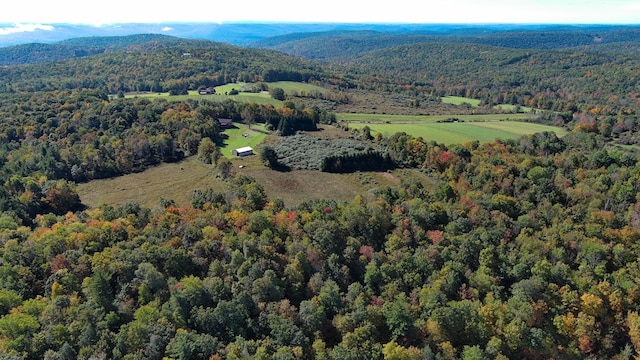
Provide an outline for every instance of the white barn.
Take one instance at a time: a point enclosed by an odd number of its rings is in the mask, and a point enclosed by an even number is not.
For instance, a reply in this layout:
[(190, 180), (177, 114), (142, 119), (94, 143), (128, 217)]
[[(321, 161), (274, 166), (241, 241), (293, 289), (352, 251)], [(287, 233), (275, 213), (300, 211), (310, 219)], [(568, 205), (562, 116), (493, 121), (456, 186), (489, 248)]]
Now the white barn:
[(251, 147), (247, 146), (248, 147), (243, 147), (232, 150), (232, 154), (236, 156), (242, 157), (252, 155), (254, 154), (253, 150)]

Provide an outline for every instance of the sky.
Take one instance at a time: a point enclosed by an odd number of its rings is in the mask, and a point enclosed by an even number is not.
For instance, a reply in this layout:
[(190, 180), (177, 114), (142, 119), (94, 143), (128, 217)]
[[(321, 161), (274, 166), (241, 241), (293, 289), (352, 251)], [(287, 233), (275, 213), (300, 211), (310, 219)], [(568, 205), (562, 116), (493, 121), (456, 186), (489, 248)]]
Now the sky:
[(9, 30), (24, 31), (49, 24), (71, 23), (101, 25), (121, 23), (219, 22), (320, 22), (377, 23), (521, 23), (640, 24), (640, 0), (366, 0), (323, 0), (319, 1), (291, 0), (188, 0), (168, 2), (140, 0), (111, 0), (94, 2), (83, 0), (17, 0), (4, 4), (0, 16), (0, 32)]

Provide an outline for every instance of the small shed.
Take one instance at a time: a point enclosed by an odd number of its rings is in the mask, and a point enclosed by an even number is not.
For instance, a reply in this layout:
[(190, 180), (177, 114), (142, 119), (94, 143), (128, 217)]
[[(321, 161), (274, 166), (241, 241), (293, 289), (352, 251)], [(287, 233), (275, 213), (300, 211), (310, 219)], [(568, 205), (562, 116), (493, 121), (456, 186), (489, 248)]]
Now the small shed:
[(254, 154), (253, 150), (251, 147), (247, 146), (248, 147), (243, 147), (232, 150), (232, 154), (236, 156), (242, 157), (252, 155)]

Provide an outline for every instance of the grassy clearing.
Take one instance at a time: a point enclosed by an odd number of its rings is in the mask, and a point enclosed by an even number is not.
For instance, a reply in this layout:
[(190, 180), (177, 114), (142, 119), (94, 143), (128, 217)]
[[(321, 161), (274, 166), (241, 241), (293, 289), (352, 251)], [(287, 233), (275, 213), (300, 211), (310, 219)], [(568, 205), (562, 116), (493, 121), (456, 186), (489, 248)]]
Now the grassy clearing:
[[(357, 195), (385, 186), (398, 186), (402, 179), (416, 179), (429, 188), (433, 187), (433, 180), (418, 170), (410, 169), (399, 169), (389, 172), (360, 172), (348, 174), (334, 174), (308, 170), (302, 170), (287, 172), (278, 172), (265, 167), (260, 161), (258, 155), (240, 158), (230, 156), (231, 149), (242, 146), (255, 146), (259, 149), (261, 141), (274, 142), (275, 136), (262, 133), (255, 133), (249, 138), (241, 137), (243, 133), (249, 131), (245, 124), (237, 124), (237, 129), (228, 129), (224, 131), (229, 137), (225, 142), (223, 153), (232, 162), (234, 171), (251, 176), (262, 185), (270, 199), (282, 199), (287, 207), (294, 207), (305, 201), (313, 199), (331, 199), (339, 202), (350, 201)], [(160, 198), (171, 199), (179, 205), (189, 204), (193, 191), (197, 189), (204, 190), (211, 188), (218, 192), (229, 192), (228, 184), (215, 177), (215, 168), (201, 162), (192, 156), (179, 163), (163, 164), (140, 173), (126, 175), (110, 179), (96, 180), (78, 185), (77, 189), (83, 204), (93, 208), (105, 204), (117, 206), (130, 202), (137, 202), (143, 206), (152, 208), (158, 206)], [(327, 125), (323, 130), (314, 134), (320, 137), (345, 135), (349, 133)], [(261, 129), (258, 124), (251, 127)]]
[(425, 123), (434, 123), (445, 120), (455, 118), (467, 122), (499, 121), (512, 120), (525, 120), (529, 118), (530, 114), (490, 114), (468, 115), (433, 115), (429, 116), (419, 115), (398, 115), (376, 114), (364, 114), (342, 113), (336, 113), (337, 120), (342, 121), (372, 123), (412, 123), (416, 122)]
[(565, 130), (555, 127), (539, 124), (516, 121), (495, 121), (493, 122), (475, 122), (453, 123), (430, 123), (414, 124), (402, 123), (382, 124), (378, 123), (374, 124), (353, 123), (349, 126), (356, 128), (363, 128), (365, 125), (370, 127), (373, 134), (377, 133), (381, 133), (386, 136), (390, 136), (397, 132), (405, 132), (414, 136), (421, 137), (428, 141), (432, 140), (440, 143), (451, 144), (477, 140), (481, 142), (491, 142), (498, 138), (503, 139), (513, 139), (528, 134), (545, 131), (553, 131), (560, 136), (566, 134)]
[(313, 92), (318, 92), (323, 93), (327, 91), (326, 89), (319, 86), (314, 85), (305, 83), (294, 82), (288, 81), (281, 81), (268, 83), (269, 88), (282, 88), (286, 94), (290, 94), (306, 92), (308, 93)]
[(460, 105), (467, 104), (471, 106), (475, 107), (479, 106), (481, 101), (477, 99), (468, 98), (464, 97), (452, 96), (441, 97), (441, 102), (456, 105)]
[(529, 107), (513, 105), (509, 104), (502, 104), (498, 105), (495, 105), (494, 108), (498, 110), (510, 112), (516, 112), (529, 113), (533, 112), (533, 108)]
[[(84, 205), (96, 207), (102, 204), (122, 205), (128, 202), (137, 202), (146, 207), (153, 207), (158, 205), (161, 197), (174, 200), (178, 204), (188, 204), (194, 190), (212, 188), (218, 191), (227, 191), (227, 184), (215, 177), (216, 172), (212, 166), (202, 163), (192, 156), (179, 163), (163, 164), (140, 173), (126, 175), (110, 179), (96, 180), (78, 185), (78, 192)], [(239, 147), (248, 146), (256, 147), (268, 136), (263, 124), (255, 124), (250, 131), (247, 125), (234, 123), (235, 128), (224, 130), (225, 137), (222, 152), (225, 157), (232, 159), (235, 168), (242, 164), (254, 162), (253, 166), (260, 165), (257, 156), (241, 159), (231, 156), (231, 150)]]
[[(444, 103), (456, 105), (462, 105), (467, 104), (473, 107), (478, 107), (481, 102), (480, 100), (471, 98), (454, 96), (447, 96), (441, 98), (442, 102)], [(508, 104), (500, 104), (494, 106), (495, 109), (508, 112), (529, 113), (533, 112), (533, 108)]]
[(92, 207), (97, 207), (103, 204), (122, 205), (128, 202), (136, 202), (146, 207), (154, 207), (159, 205), (160, 198), (173, 199), (179, 205), (189, 204), (194, 189), (203, 189), (212, 188), (218, 191), (226, 191), (226, 184), (215, 177), (215, 172), (211, 165), (204, 164), (193, 156), (178, 163), (162, 164), (142, 172), (108, 179), (94, 180), (87, 183), (78, 184), (77, 190), (83, 204)]
[[(158, 207), (160, 198), (174, 200), (178, 206), (189, 204), (194, 190), (212, 188), (216, 191), (224, 193), (229, 191), (228, 184), (215, 177), (215, 171), (211, 165), (206, 165), (193, 156), (179, 163), (163, 164), (140, 173), (126, 175), (110, 179), (96, 180), (76, 186), (83, 204), (92, 207), (98, 207), (104, 204), (119, 206), (131, 202), (136, 202), (145, 207)], [(252, 177), (263, 186), (269, 199), (282, 199), (287, 207), (293, 208), (305, 201), (316, 199), (331, 199), (339, 202), (352, 200), (357, 195), (385, 186), (396, 186), (400, 184), (401, 179), (416, 178), (431, 189), (433, 180), (416, 170), (410, 169), (400, 169), (389, 172), (362, 172), (347, 174), (333, 174), (307, 170), (280, 172), (269, 169), (260, 164), (257, 156), (231, 159), (235, 171)]]
[[(196, 91), (189, 91), (189, 95), (171, 95), (167, 92), (163, 93), (152, 93), (148, 92), (140, 93), (129, 93), (124, 96), (127, 98), (132, 98), (141, 97), (154, 99), (155, 98), (164, 98), (170, 101), (183, 101), (187, 99), (204, 99), (216, 102), (222, 102), (228, 100), (233, 100), (238, 102), (247, 103), (268, 104), (277, 107), (281, 107), (283, 102), (272, 98), (268, 92), (255, 93), (251, 92), (242, 92), (242, 89), (249, 83), (231, 83), (215, 87), (215, 94), (201, 95)], [(326, 89), (318, 86), (305, 83), (292, 82), (288, 81), (267, 83), (269, 88), (278, 87), (283, 89), (287, 95), (306, 93), (317, 92), (325, 93)], [(234, 89), (241, 92), (236, 95), (228, 95)]]
[(183, 101), (187, 99), (194, 99), (198, 100), (203, 99), (215, 102), (222, 102), (228, 100), (233, 100), (239, 102), (247, 103), (270, 104), (277, 107), (282, 106), (282, 102), (278, 100), (271, 98), (269, 94), (263, 93), (250, 93), (242, 92), (237, 95), (227, 95), (223, 92), (206, 95), (201, 95), (196, 91), (189, 91), (189, 95), (169, 95), (169, 93), (132, 93), (125, 96), (128, 98), (143, 97), (152, 99), (159, 98), (163, 98), (169, 101)]
[(640, 147), (639, 145), (635, 145), (617, 144), (613, 144), (611, 145), (615, 148), (622, 149), (627, 151), (632, 150), (630, 151), (640, 152)]
[(240, 123), (234, 123), (234, 128), (226, 129), (222, 132), (224, 139), (222, 147), (223, 147), (222, 152), (224, 156), (229, 157), (231, 156), (231, 150), (238, 148), (248, 146), (255, 148), (265, 139), (268, 134), (264, 127), (264, 124), (255, 124), (251, 126), (251, 130), (247, 125)]

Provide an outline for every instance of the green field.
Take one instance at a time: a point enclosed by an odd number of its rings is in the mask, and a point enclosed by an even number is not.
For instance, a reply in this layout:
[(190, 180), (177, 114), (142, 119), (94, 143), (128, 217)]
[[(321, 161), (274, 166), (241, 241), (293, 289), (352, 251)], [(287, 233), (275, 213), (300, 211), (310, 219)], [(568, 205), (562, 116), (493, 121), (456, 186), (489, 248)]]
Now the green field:
[(468, 98), (464, 97), (452, 96), (446, 96), (441, 98), (441, 102), (456, 105), (460, 105), (467, 104), (472, 106), (475, 107), (479, 106), (479, 105), (481, 101), (477, 99)]
[(281, 101), (271, 98), (269, 94), (265, 93), (248, 93), (242, 92), (237, 95), (224, 95), (224, 92), (207, 95), (199, 95), (197, 91), (189, 91), (189, 95), (169, 95), (169, 93), (133, 93), (125, 95), (128, 98), (142, 97), (149, 98), (163, 98), (172, 101), (183, 101), (187, 99), (204, 99), (216, 102), (222, 102), (230, 99), (238, 102), (264, 104), (270, 104), (277, 107), (282, 105)]
[(517, 138), (525, 134), (547, 131), (553, 131), (560, 136), (566, 134), (566, 130), (555, 127), (544, 125), (519, 121), (487, 121), (483, 122), (430, 123), (352, 123), (348, 126), (355, 128), (360, 128), (367, 126), (372, 129), (372, 134), (380, 133), (387, 137), (397, 132), (404, 132), (429, 141), (433, 140), (439, 143), (451, 144), (477, 140), (481, 142), (491, 142), (498, 138), (503, 139), (510, 139)]
[(416, 122), (423, 123), (436, 123), (436, 122), (454, 118), (467, 122), (486, 121), (523, 120), (529, 119), (530, 115), (526, 114), (491, 114), (469, 115), (433, 115), (429, 116), (417, 115), (398, 115), (376, 114), (337, 113), (336, 117), (338, 121), (358, 122), (367, 123), (412, 123)]
[(318, 92), (323, 93), (327, 91), (326, 89), (319, 86), (314, 85), (305, 83), (294, 82), (288, 81), (282, 81), (278, 82), (267, 83), (270, 88), (282, 88), (286, 94), (290, 95), (290, 94), (306, 92), (309, 93), (314, 92)]
[[(473, 107), (478, 107), (481, 102), (480, 100), (471, 98), (454, 96), (441, 97), (441, 101), (448, 104), (459, 105), (467, 104)], [(534, 110), (530, 107), (519, 106), (508, 104), (501, 104), (493, 106), (495, 109), (505, 111), (511, 112), (515, 112), (516, 110), (520, 113), (529, 113)]]
[[(253, 92), (241, 92), (244, 87), (252, 84), (244, 83), (230, 83), (215, 87), (215, 94), (201, 95), (196, 91), (189, 91), (189, 95), (171, 95), (167, 92), (163, 93), (153, 93), (149, 92), (139, 93), (129, 93), (124, 97), (129, 98), (141, 97), (150, 98), (164, 98), (170, 101), (183, 101), (187, 99), (204, 99), (216, 102), (222, 102), (228, 100), (233, 100), (239, 102), (246, 103), (269, 104), (279, 108), (283, 102), (272, 98), (268, 92), (255, 93)], [(316, 92), (324, 93), (327, 89), (314, 85), (288, 81), (281, 81), (279, 82), (265, 83), (271, 88), (278, 87), (283, 89), (287, 95)], [(234, 89), (241, 91), (236, 95), (228, 95)]]
[(498, 105), (495, 105), (494, 108), (498, 110), (513, 112), (518, 111), (518, 112), (527, 113), (531, 113), (533, 110), (533, 108), (529, 107), (513, 105), (509, 104), (502, 104)]
[(223, 137), (225, 137), (222, 150), (223, 155), (227, 157), (231, 157), (231, 150), (247, 146), (254, 148), (262, 142), (268, 134), (264, 127), (264, 124), (256, 124), (252, 125), (250, 130), (247, 125), (239, 123), (234, 123), (234, 128), (226, 129), (222, 132)]

